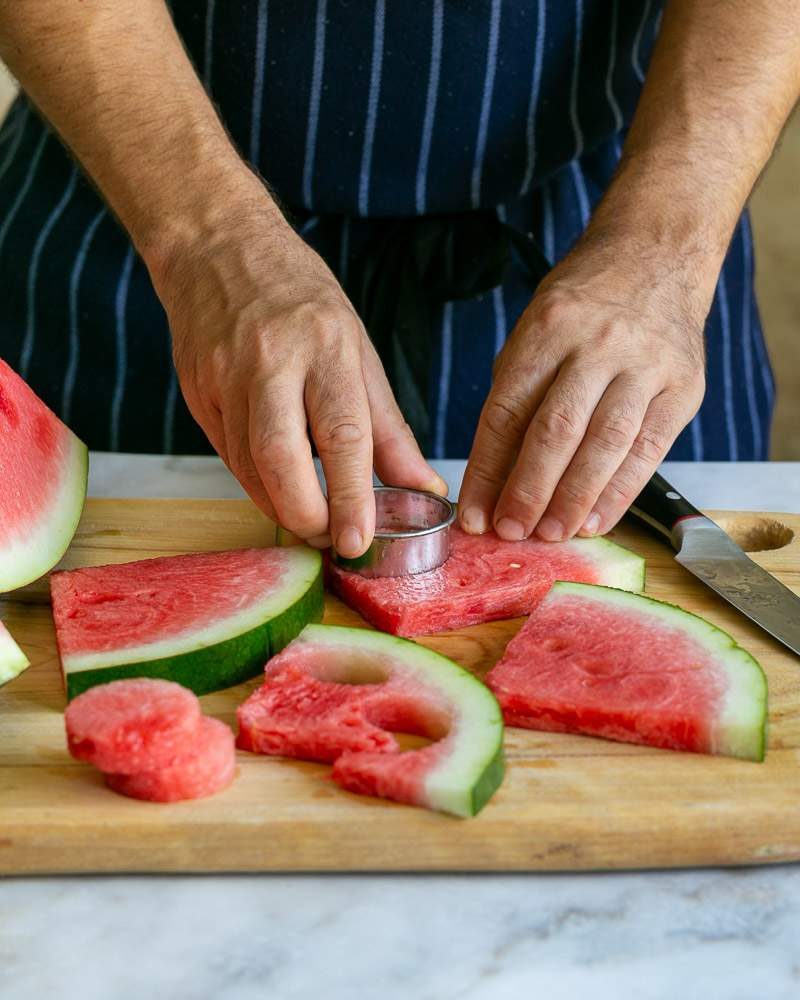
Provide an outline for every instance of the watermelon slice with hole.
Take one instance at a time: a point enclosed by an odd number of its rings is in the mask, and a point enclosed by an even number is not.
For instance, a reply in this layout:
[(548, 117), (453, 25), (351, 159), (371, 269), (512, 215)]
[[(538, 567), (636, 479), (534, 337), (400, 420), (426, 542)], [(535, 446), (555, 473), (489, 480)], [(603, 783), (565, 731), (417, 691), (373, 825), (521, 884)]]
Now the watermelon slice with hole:
[(260, 673), (266, 660), (293, 639), (308, 622), (321, 618), (323, 609), (322, 562), (319, 552), (301, 547), (252, 549), (168, 557), (54, 573), (50, 579), (57, 639), (67, 696), (72, 698), (94, 685), (132, 676), (159, 677), (176, 681), (199, 694), (231, 686)]
[(2, 623), (0, 621), (0, 686), (12, 680), (29, 666), (30, 662)]
[[(309, 625), (300, 636), (267, 664), (264, 684), (238, 708), (239, 748), (255, 752), (333, 763), (332, 778), (347, 790), (408, 803), (465, 817), (477, 814), (501, 783), (504, 771), (502, 718), (495, 697), (476, 678), (446, 658), (420, 645), (373, 631), (332, 626)], [(394, 733), (412, 734), (434, 741), (420, 748), (402, 751)]]
[(86, 495), (88, 468), (88, 452), (85, 446), (45, 405), (32, 390), (4, 361), (0, 359), (0, 529), (0, 592), (8, 592), (36, 580), (52, 568), (64, 554), (76, 530)]
[(487, 677), (487, 682), (498, 697), (507, 725), (551, 731), (576, 733), (676, 750), (728, 755), (758, 761), (764, 756), (767, 703), (767, 680), (757, 661), (724, 632), (699, 617), (677, 607), (647, 597), (603, 587), (560, 582), (555, 584)]
[(641, 590), (644, 586), (644, 559), (605, 538), (577, 538), (559, 543), (549, 543), (531, 539), (515, 542), (504, 541), (492, 532), (481, 536), (469, 535), (453, 525), (450, 557), (443, 566), (433, 571), (403, 578), (368, 579), (330, 564), (328, 570), (330, 587), (351, 607), (377, 628), (396, 635), (409, 636), (447, 631), (492, 620), (512, 618), (530, 613), (557, 579), (600, 584), (631, 590)]

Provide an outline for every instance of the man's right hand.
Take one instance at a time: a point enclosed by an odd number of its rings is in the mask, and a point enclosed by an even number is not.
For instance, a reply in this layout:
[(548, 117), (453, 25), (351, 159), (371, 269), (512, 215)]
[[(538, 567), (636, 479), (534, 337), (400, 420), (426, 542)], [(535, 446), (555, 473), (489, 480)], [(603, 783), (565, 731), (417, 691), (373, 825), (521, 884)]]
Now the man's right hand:
[[(446, 485), (427, 464), (399, 410), (378, 357), (344, 291), (322, 259), (295, 234), (269, 203), (262, 214), (250, 207), (239, 217), (229, 217), (222, 227), (150, 266), (156, 286), (169, 317), (173, 337), (175, 362), (183, 394), (195, 419), (257, 506), (300, 537), (321, 546), (334, 542), (343, 555), (354, 557), (364, 552), (376, 528), (371, 471), (390, 484), (446, 492)], [(327, 480), (328, 503), (320, 489), (312, 458), (311, 439), (316, 445)]]

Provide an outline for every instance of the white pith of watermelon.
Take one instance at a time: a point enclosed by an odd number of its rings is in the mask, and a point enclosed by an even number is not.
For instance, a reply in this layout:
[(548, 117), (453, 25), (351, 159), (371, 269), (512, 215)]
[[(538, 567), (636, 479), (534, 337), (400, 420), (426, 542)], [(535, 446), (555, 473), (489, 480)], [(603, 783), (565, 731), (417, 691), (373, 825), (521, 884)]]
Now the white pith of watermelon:
[(70, 698), (95, 684), (133, 676), (152, 676), (175, 680), (199, 694), (235, 684), (260, 672), (266, 659), (293, 638), (305, 624), (322, 616), (322, 561), (319, 553), (306, 547), (239, 550), (170, 557), (56, 573), (50, 578), (57, 638), (67, 693)]
[(2, 622), (0, 622), (0, 686), (15, 678), (31, 664), (28, 659), (6, 629)]
[(645, 596), (599, 586), (557, 582), (486, 678), (501, 704), (507, 724), (547, 730), (569, 731), (668, 748), (727, 755), (752, 760), (763, 760), (767, 714), (767, 683), (758, 662), (726, 633), (704, 619), (675, 606)]
[(40, 578), (57, 563), (66, 550), (76, 530), (85, 499), (88, 473), (88, 452), (85, 446), (45, 405), (13, 370), (0, 358), (0, 482), (4, 483), (0, 501), (0, 592), (9, 592)]
[[(240, 748), (335, 763), (332, 777), (345, 787), (465, 817), (477, 813), (500, 784), (503, 773), (503, 725), (499, 706), (490, 691), (473, 676), (443, 656), (414, 643), (374, 631), (333, 626), (309, 625), (284, 651), (267, 664), (265, 684), (239, 707)], [(412, 724), (405, 730), (437, 740), (425, 748), (403, 751), (380, 721), (400, 717)], [(309, 741), (319, 748), (309, 752)]]

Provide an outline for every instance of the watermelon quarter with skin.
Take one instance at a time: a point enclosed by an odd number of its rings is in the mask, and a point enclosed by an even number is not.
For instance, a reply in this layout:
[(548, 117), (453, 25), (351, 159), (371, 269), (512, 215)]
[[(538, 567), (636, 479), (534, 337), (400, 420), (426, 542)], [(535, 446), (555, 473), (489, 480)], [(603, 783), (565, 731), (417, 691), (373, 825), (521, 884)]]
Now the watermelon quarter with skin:
[(45, 405), (32, 389), (0, 358), (0, 535), (0, 592), (7, 592), (23, 586), (41, 577), (59, 561), (70, 543), (78, 524), (86, 495), (88, 468), (88, 452), (85, 446)]
[(559, 582), (555, 584), (487, 677), (487, 682), (498, 697), (507, 725), (543, 730), (576, 733), (676, 750), (728, 755), (758, 761), (764, 757), (768, 683), (755, 659), (724, 632), (699, 617), (670, 604), (609, 588)]
[(397, 635), (410, 636), (447, 631), (470, 625), (528, 614), (546, 594), (556, 579), (601, 584), (628, 590), (643, 590), (645, 564), (642, 558), (605, 538), (575, 538), (561, 543), (548, 543), (534, 539), (512, 542), (502, 540), (493, 532), (480, 536), (469, 535), (453, 525), (450, 558), (438, 569), (409, 577), (368, 579), (330, 564), (328, 571), (331, 588), (350, 606), (377, 628)]
[[(264, 684), (238, 708), (239, 748), (256, 752), (333, 763), (332, 779), (350, 791), (391, 799), (467, 817), (478, 813), (499, 786), (504, 773), (503, 724), (499, 706), (490, 691), (470, 674), (445, 657), (414, 643), (369, 630), (310, 624), (300, 636), (267, 664)], [(402, 751), (393, 733), (415, 734), (435, 741), (419, 749)]]
[(231, 686), (258, 674), (266, 660), (293, 639), (308, 622), (321, 619), (323, 607), (321, 555), (308, 547), (249, 549), (168, 557), (54, 573), (50, 579), (57, 639), (68, 699), (95, 685), (133, 676), (159, 677), (178, 682), (199, 694)]
[(2, 623), (0, 621), (0, 686), (12, 680), (29, 666), (30, 662)]

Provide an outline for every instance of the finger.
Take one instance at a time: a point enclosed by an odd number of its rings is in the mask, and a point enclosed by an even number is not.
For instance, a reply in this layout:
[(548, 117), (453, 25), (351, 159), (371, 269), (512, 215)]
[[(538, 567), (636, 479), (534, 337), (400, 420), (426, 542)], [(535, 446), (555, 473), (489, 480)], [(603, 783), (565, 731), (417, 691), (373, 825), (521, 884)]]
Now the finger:
[(519, 456), (498, 500), (494, 515), (494, 528), (503, 539), (516, 540), (529, 536), (537, 526), (552, 497), (557, 485), (583, 438), (593, 413), (611, 378), (600, 370), (586, 374), (585, 366), (572, 362), (563, 366), (530, 423)]
[(499, 497), (517, 458), (531, 420), (552, 382), (556, 370), (554, 366), (546, 368), (521, 382), (513, 377), (512, 372), (501, 372), (491, 390), (484, 405), (467, 465), (459, 497), (459, 516), (461, 525), (468, 533), (481, 534), (488, 529)]
[(382, 482), (388, 485), (427, 490), (447, 497), (448, 485), (425, 460), (414, 437), (397, 404), (379, 359), (373, 347), (369, 344), (365, 346), (363, 368), (371, 417), (373, 440), (373, 460), (375, 471)]
[(249, 398), (249, 436), (250, 450), (257, 472), (276, 511), (278, 523), (305, 540), (328, 532), (328, 507), (318, 480), (308, 437), (302, 381), (268, 379), (252, 384)]
[(231, 399), (231, 405), (227, 405), (221, 416), (221, 421), (225, 444), (225, 462), (250, 498), (263, 513), (273, 521), (277, 520), (276, 512), (253, 461), (249, 439), (249, 417), (246, 399)]
[(375, 508), (372, 477), (372, 431), (369, 405), (359, 357), (337, 362), (321, 358), (317, 366), (309, 375), (306, 386), (306, 404), (311, 431), (321, 459), (327, 484), (331, 534), (337, 551), (344, 556), (353, 558), (363, 554), (373, 538), (375, 527)]
[(628, 509), (665, 456), (675, 439), (688, 421), (686, 414), (686, 400), (673, 391), (663, 391), (652, 400), (645, 415), (641, 428), (628, 453), (595, 503), (580, 532), (584, 536), (601, 534), (611, 529)]
[(660, 387), (651, 376), (645, 380), (622, 375), (613, 380), (599, 402), (591, 418), (584, 438), (558, 484), (537, 528), (537, 534), (552, 540), (571, 537), (583, 526), (598, 498), (626, 457), (641, 428), (648, 406)]

